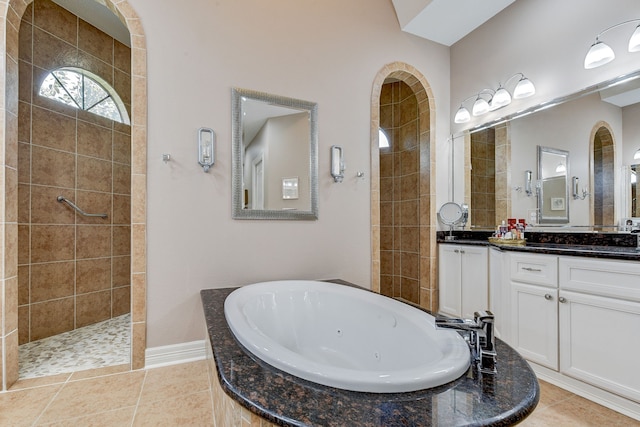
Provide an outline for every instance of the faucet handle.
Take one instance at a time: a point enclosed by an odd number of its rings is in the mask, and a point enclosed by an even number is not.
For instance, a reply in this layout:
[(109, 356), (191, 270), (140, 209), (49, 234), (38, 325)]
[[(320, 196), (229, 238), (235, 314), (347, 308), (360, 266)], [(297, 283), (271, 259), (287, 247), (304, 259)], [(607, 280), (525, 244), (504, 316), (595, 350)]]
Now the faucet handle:
[(489, 323), (494, 323), (494, 319), (495, 317), (493, 313), (491, 311), (487, 310), (482, 310), (484, 311), (479, 311), (474, 313), (474, 318), (476, 322)]

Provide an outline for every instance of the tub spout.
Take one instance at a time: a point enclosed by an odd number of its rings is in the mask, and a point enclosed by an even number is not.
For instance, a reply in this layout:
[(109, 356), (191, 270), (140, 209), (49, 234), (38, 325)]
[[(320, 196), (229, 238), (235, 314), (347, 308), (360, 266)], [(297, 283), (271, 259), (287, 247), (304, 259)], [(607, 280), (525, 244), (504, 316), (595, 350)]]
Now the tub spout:
[(494, 324), (494, 314), (490, 311), (484, 311), (474, 312), (474, 320), (458, 318), (436, 318), (435, 323), (437, 328), (446, 329), (453, 329), (461, 331), (465, 331), (469, 333), (469, 344), (472, 350), (473, 358), (481, 372), (486, 373), (496, 373), (496, 361), (497, 355), (495, 349)]

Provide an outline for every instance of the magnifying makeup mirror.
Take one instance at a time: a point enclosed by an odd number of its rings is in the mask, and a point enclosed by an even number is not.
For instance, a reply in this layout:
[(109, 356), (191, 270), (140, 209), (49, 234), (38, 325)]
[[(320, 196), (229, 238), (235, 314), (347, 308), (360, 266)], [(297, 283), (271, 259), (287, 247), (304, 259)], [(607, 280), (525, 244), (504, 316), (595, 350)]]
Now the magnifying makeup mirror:
[(465, 224), (468, 216), (468, 210), (465, 205), (461, 206), (454, 202), (447, 202), (441, 206), (438, 212), (438, 218), (441, 223), (449, 226), (449, 235), (445, 237), (445, 240), (454, 240), (455, 238), (452, 234), (454, 226), (461, 224)]

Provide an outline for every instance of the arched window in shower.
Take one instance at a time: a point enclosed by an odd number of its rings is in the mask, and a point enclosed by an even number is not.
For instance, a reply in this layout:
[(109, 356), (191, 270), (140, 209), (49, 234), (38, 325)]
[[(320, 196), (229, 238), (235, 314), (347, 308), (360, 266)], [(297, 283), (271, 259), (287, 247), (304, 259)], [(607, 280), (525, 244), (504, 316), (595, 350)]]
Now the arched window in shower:
[(40, 95), (75, 108), (81, 109), (121, 123), (130, 124), (128, 114), (123, 102), (114, 89), (100, 77), (84, 69), (72, 67), (63, 67), (53, 71), (46, 76), (41, 85), (39, 91)]

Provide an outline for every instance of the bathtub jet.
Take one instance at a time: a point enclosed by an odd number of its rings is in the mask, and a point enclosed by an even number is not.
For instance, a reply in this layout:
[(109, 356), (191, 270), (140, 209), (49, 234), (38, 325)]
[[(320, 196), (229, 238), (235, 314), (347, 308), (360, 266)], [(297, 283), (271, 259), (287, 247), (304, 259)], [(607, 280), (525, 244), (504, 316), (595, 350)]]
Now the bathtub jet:
[(332, 283), (316, 281), (287, 280), (252, 284), (237, 289), (227, 297), (224, 307), (226, 319), (234, 336), (250, 352), (263, 361), (289, 374), (323, 385), (352, 391), (382, 393), (407, 392), (435, 387), (457, 379), (468, 370), (470, 363), (470, 351), (466, 342), (455, 330), (437, 330), (433, 316), (409, 305), (364, 289)]

